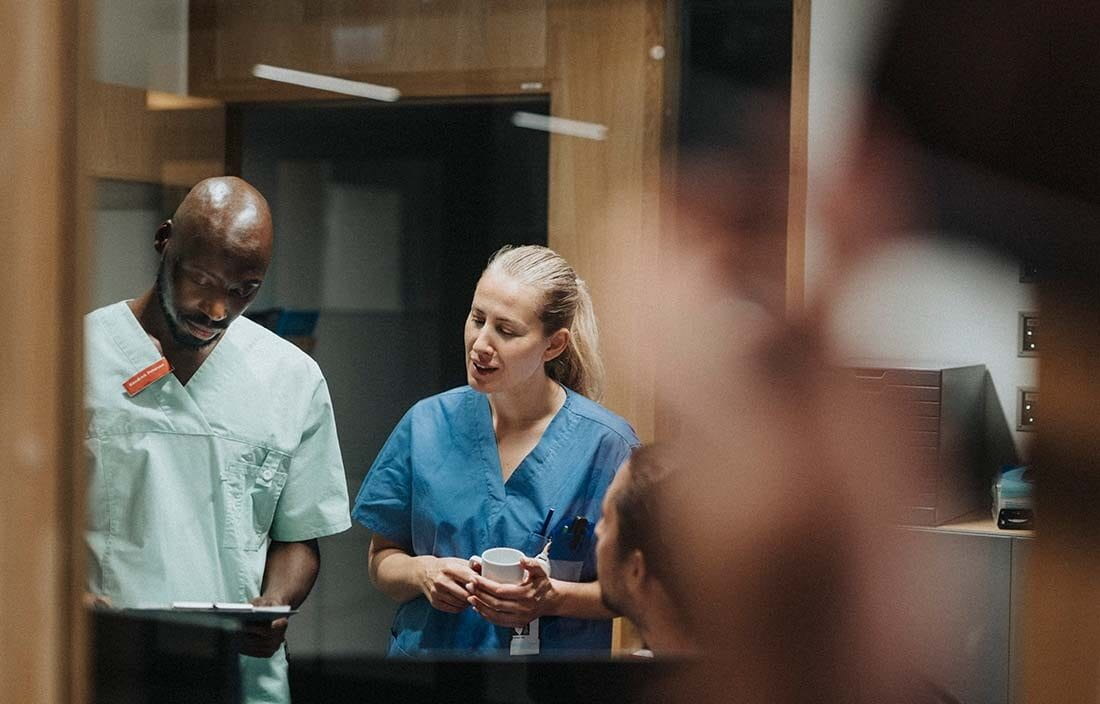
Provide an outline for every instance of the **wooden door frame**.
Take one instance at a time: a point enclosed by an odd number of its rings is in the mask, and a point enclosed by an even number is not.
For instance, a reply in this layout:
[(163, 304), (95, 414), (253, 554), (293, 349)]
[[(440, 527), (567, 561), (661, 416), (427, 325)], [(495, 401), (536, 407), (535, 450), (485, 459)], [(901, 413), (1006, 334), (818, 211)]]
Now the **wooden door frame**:
[(4, 86), (6, 109), (0, 128), (4, 134), (4, 164), (9, 176), (0, 188), (4, 226), (0, 228), (0, 249), (15, 266), (0, 282), (5, 305), (0, 311), (0, 320), (12, 334), (0, 364), (7, 383), (0, 401), (0, 414), (5, 426), (0, 449), (5, 458), (0, 467), (7, 493), (0, 523), (0, 596), (8, 607), (4, 617), (5, 637), (0, 645), (0, 689), (6, 699), (33, 704), (88, 701), (88, 619), (82, 607), (84, 482), (82, 441), (83, 359), (80, 333), (86, 296), (88, 242), (84, 218), (89, 192), (80, 157), (83, 142), (77, 112), (88, 79), (87, 42), (91, 3), (43, 0), (33, 3), (6, 3), (0, 11), (9, 40), (1, 52), (10, 77)]
[(812, 0), (792, 0), (792, 60), (790, 104), (789, 173), (785, 285), (785, 310), (788, 320), (802, 315), (805, 302), (805, 251), (807, 212), (808, 166), (809, 72)]

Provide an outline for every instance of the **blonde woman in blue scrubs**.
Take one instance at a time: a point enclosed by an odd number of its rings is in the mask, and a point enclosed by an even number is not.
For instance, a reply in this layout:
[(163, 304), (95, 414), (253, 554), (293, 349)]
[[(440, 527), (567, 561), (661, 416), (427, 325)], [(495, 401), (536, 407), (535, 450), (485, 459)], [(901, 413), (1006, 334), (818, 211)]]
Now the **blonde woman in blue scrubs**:
[[(437, 651), (478, 652), (508, 651), (513, 630), (539, 618), (540, 652), (608, 650), (611, 614), (602, 603), (596, 575), (593, 528), (599, 519), (602, 498), (617, 469), (639, 440), (627, 422), (597, 403), (602, 372), (597, 350), (597, 327), (587, 288), (564, 259), (544, 246), (505, 247), (493, 255), (479, 281), (465, 325), (465, 345), (468, 385), (419, 401), (404, 415), (374, 462), (356, 500), (352, 515), (374, 533), (369, 552), (370, 576), (378, 588), (401, 604), (392, 625), (391, 656)], [(475, 573), (467, 559), (492, 547), (513, 547), (530, 556), (539, 553), (550, 537), (550, 577), (539, 561), (526, 559), (527, 580), (519, 585), (502, 585)], [(554, 516), (544, 531), (543, 526), (550, 508)]]

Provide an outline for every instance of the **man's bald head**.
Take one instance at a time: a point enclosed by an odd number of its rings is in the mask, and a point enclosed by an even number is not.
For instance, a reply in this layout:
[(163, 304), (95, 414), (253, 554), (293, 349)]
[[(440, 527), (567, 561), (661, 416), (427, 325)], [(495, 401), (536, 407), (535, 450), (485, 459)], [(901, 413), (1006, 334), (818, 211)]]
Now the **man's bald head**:
[(171, 235), (177, 239), (199, 237), (209, 246), (247, 249), (269, 261), (272, 247), (273, 230), (270, 212), (266, 199), (254, 188), (242, 179), (234, 177), (216, 177), (203, 180), (192, 189), (178, 207), (171, 221)]
[(155, 247), (162, 256), (154, 291), (174, 342), (188, 348), (201, 349), (212, 344), (247, 307), (255, 297), (266, 274), (272, 256), (273, 230), (269, 208), (263, 196), (245, 181), (233, 176), (205, 179), (193, 188), (178, 207), (172, 219), (161, 225), (156, 234)]

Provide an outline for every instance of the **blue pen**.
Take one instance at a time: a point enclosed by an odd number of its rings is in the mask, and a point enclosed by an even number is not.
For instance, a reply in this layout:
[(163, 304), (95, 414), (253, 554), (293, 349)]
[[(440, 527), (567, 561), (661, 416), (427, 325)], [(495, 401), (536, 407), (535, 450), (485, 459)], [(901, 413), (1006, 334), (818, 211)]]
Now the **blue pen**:
[(548, 532), (552, 518), (555, 512), (555, 509), (551, 507), (548, 511), (541, 529), (540, 533), (538, 534), (544, 538), (548, 536)]

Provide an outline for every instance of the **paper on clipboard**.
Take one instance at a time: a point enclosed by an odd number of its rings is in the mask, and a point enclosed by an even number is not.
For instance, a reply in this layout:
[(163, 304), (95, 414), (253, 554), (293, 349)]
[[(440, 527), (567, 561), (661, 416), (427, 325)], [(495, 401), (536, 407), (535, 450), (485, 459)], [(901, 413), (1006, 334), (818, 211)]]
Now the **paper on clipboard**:
[(193, 614), (208, 615), (247, 621), (271, 620), (292, 615), (298, 612), (287, 605), (254, 605), (247, 603), (190, 601), (176, 601), (166, 605), (149, 605), (136, 609), (147, 613), (178, 614)]
[(264, 606), (247, 603), (225, 602), (207, 602), (177, 601), (171, 603), (171, 610), (194, 610), (205, 611), (210, 610), (222, 612), (265, 613), (285, 614), (294, 612), (289, 605), (270, 605)]

